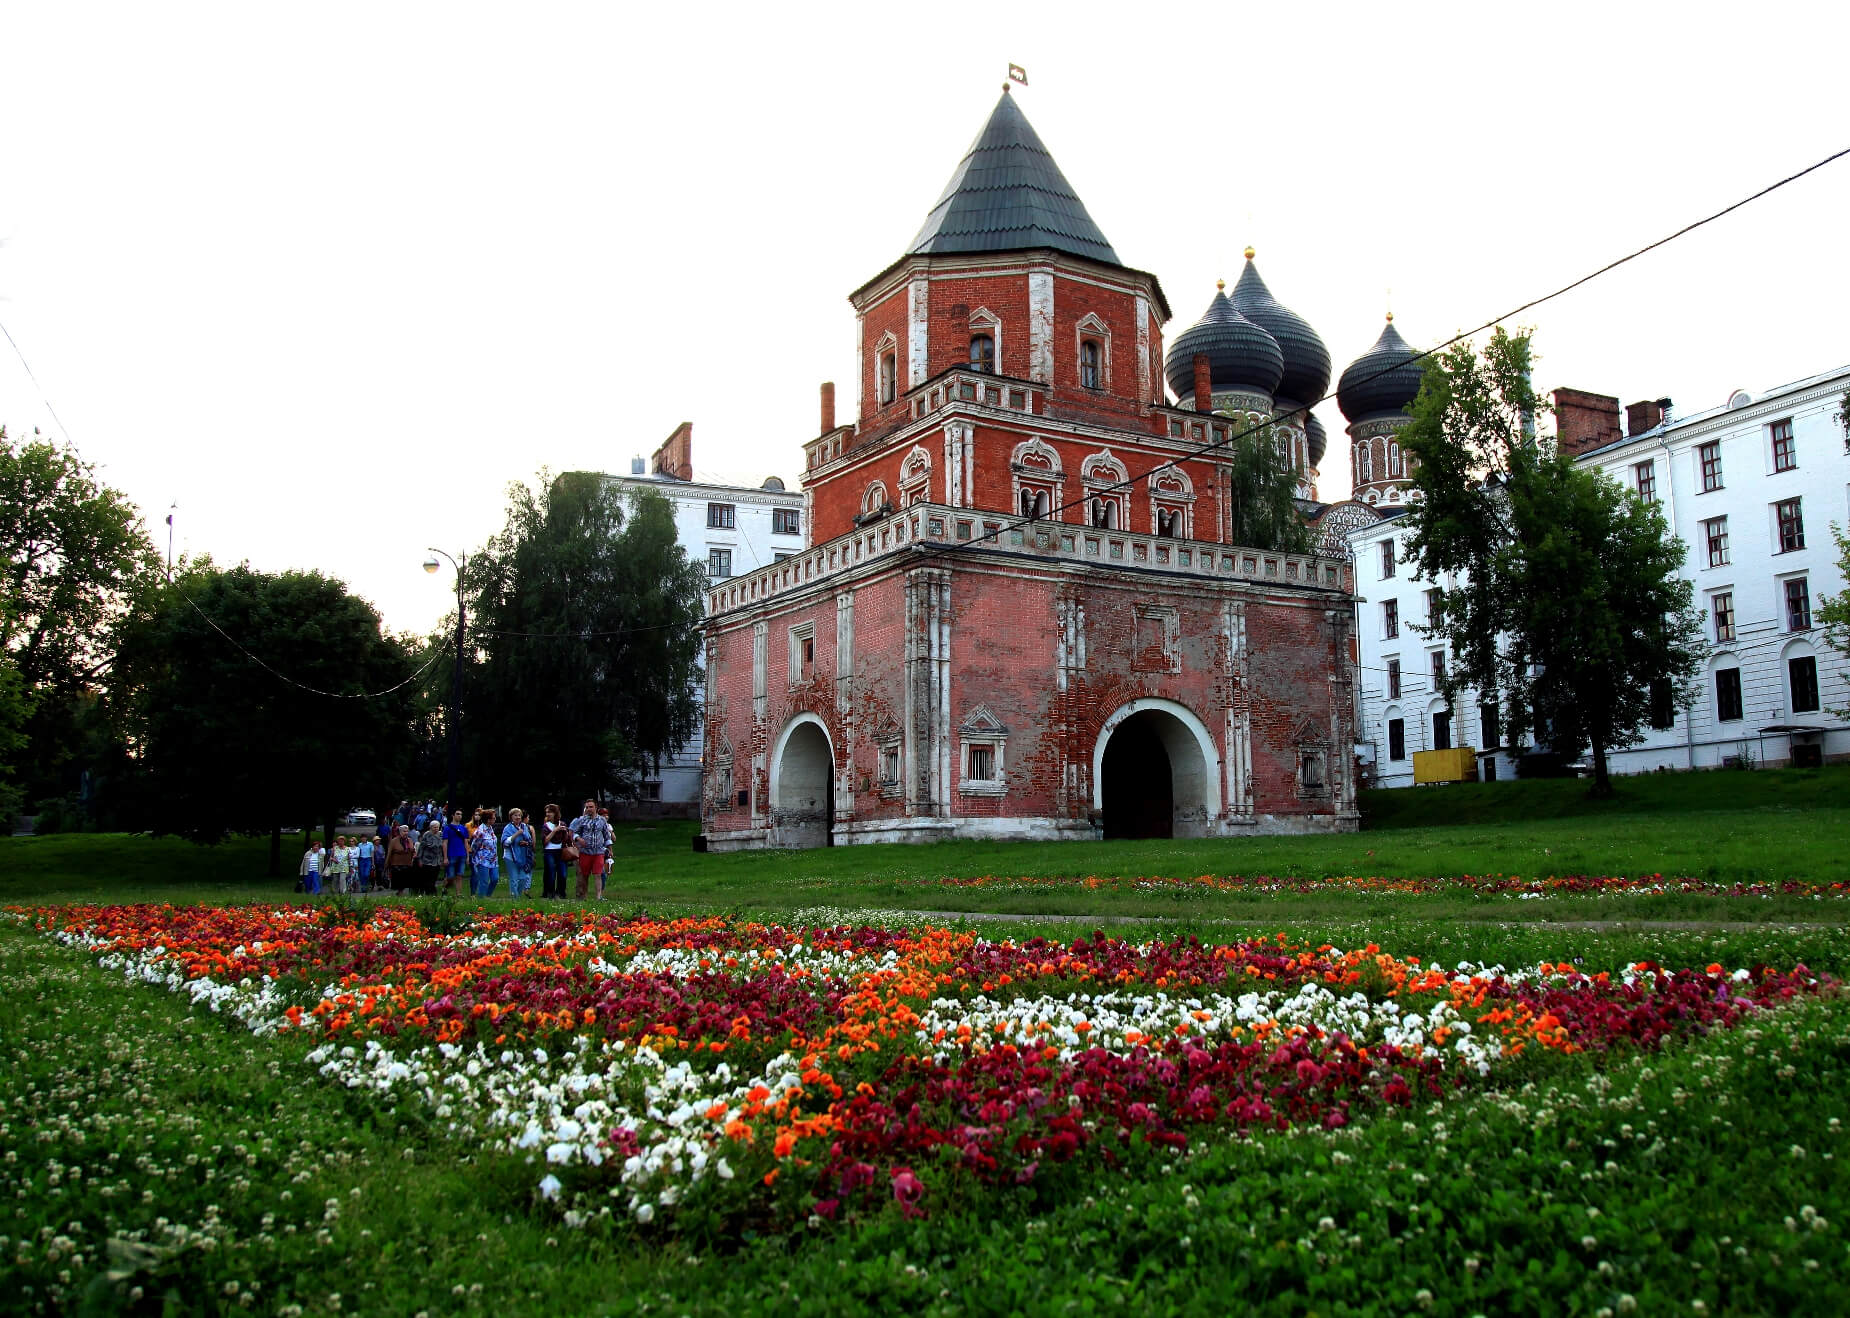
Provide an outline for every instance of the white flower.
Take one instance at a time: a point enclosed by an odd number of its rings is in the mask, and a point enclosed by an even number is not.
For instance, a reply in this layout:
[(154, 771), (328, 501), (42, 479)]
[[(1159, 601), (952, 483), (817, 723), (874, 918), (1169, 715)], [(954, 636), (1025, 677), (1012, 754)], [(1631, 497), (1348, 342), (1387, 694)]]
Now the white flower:
[(553, 1200), (557, 1198), (562, 1187), (562, 1183), (553, 1174), (548, 1174), (539, 1183), (538, 1187), (541, 1194), (546, 1200)]

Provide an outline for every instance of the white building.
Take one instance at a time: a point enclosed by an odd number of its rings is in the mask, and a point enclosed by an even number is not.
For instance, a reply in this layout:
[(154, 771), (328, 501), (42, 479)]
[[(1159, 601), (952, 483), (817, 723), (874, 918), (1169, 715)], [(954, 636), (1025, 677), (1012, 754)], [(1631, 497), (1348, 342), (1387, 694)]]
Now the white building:
[[(1850, 667), (1813, 622), (1820, 598), (1845, 590), (1830, 527), (1850, 520), (1850, 456), (1839, 415), (1850, 379), (1848, 366), (1752, 396), (1737, 392), (1725, 405), (1681, 419), (1664, 419), (1669, 400), (1630, 405), (1627, 434), (1619, 436), (1617, 400), (1561, 390), (1561, 443), (1641, 497), (1661, 502), (1670, 529), (1687, 547), (1686, 567), (1712, 648), (1688, 708), (1666, 703), (1639, 745), (1610, 755), (1613, 773), (1719, 766), (1738, 757), (1768, 765), (1850, 756), (1850, 726), (1829, 707), (1850, 703)], [(1434, 687), (1435, 665), (1451, 662), (1444, 646), (1421, 632), (1434, 583), (1410, 574), (1400, 552), (1406, 521), (1400, 508), (1381, 508), (1382, 520), (1351, 531), (1360, 606), (1362, 756), (1375, 786), (1411, 786), (1413, 751), (1468, 746), (1479, 749), (1480, 776), (1508, 776), (1512, 765), (1493, 714), (1470, 698), (1449, 709)]]
[[(781, 478), (772, 475), (755, 487), (696, 478), (691, 461), (691, 423), (682, 423), (645, 464), (642, 458), (633, 459), (631, 475), (605, 478), (623, 490), (644, 486), (668, 499), (673, 507), (680, 546), (716, 581), (763, 567), (803, 550), (808, 545), (803, 493), (787, 491)], [(641, 785), (644, 799), (697, 805), (700, 799), (704, 728), (698, 726), (687, 742), (661, 762), (659, 774)]]

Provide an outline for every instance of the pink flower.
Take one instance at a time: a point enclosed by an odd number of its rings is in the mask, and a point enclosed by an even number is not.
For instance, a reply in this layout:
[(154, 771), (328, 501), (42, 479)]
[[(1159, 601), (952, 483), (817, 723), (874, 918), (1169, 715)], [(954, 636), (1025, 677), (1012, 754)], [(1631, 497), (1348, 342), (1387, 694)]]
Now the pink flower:
[(897, 1168), (892, 1177), (892, 1185), (894, 1196), (900, 1205), (902, 1210), (908, 1217), (922, 1215), (922, 1210), (917, 1207), (924, 1191), (924, 1186), (908, 1167)]

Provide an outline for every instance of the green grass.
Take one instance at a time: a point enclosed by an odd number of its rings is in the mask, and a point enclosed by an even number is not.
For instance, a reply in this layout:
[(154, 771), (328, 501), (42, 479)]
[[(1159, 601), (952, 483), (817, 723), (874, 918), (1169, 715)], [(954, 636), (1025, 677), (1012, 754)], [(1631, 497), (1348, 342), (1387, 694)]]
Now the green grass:
[[(1700, 897), (1557, 898), (1542, 903), (1454, 895), (1368, 898), (1339, 895), (1261, 896), (1200, 891), (971, 888), (942, 885), (945, 878), (1229, 875), (1322, 876), (1567, 875), (1661, 875), (1731, 882), (1850, 881), (1850, 765), (1824, 769), (1658, 775), (1619, 780), (1616, 800), (1593, 803), (1583, 782), (1568, 781), (1477, 784), (1367, 794), (1364, 832), (1331, 836), (1040, 844), (949, 842), (929, 845), (844, 847), (801, 852), (694, 853), (692, 823), (620, 827), (612, 898), (656, 910), (702, 907), (771, 914), (811, 907), (1234, 919), (1262, 923), (1285, 919), (1385, 918), (1408, 909), (1423, 916), (1483, 919), (1850, 920), (1850, 904), (1795, 898), (1726, 902)], [(0, 839), (0, 900), (255, 900), (285, 896), (293, 883), (294, 857), (287, 857), (288, 880), (266, 879), (267, 840), (241, 838), (207, 849), (174, 840), (114, 835), (61, 835), (34, 839)]]
[[(916, 1221), (890, 1210), (858, 1223), (766, 1237), (568, 1228), (534, 1196), (527, 1162), (451, 1140), (436, 1123), (316, 1082), (296, 1041), (254, 1036), (160, 988), (130, 986), (77, 951), (0, 921), (0, 1032), (6, 1063), (0, 1090), (0, 1313), (526, 1314), (1073, 1313), (1561, 1314), (1636, 1305), (1639, 1313), (1823, 1313), (1840, 1308), (1850, 1211), (1845, 1122), (1850, 1116), (1850, 1012), (1841, 996), (1811, 1003), (1647, 1057), (1569, 1058), (1490, 1093), (1357, 1122), (1346, 1130), (1230, 1140), (1072, 1185), (1053, 1181), (957, 1202)], [(1713, 948), (1732, 958), (1762, 950), (1782, 963), (1842, 946), (1841, 930), (1714, 936), (1659, 932), (1575, 934), (1599, 964)], [(1413, 923), (1376, 929), (1393, 947), (1488, 932)], [(1504, 932), (1509, 950), (1547, 933), (1520, 926)]]

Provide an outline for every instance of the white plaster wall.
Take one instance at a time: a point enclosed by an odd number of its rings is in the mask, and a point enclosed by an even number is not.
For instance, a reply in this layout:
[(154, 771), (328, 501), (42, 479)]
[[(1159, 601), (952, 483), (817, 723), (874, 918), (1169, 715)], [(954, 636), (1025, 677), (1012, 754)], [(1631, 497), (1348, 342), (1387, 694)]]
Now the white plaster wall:
[[(1821, 628), (1798, 634), (1786, 631), (1782, 580), (1800, 572), (1808, 577), (1814, 615), (1822, 597), (1844, 591), (1829, 526), (1850, 524), (1850, 466), (1843, 430), (1834, 417), (1850, 384), (1850, 366), (1839, 370), (1769, 391), (1748, 407), (1706, 411), (1587, 455), (1584, 461), (1633, 489), (1635, 463), (1656, 462), (1657, 491), (1672, 530), (1686, 545), (1685, 571), (1706, 621), (1710, 595), (1719, 588), (1733, 591), (1737, 641), (1714, 649), (1742, 670), (1743, 719), (1722, 723), (1717, 717), (1712, 661), (1705, 666), (1689, 709), (1678, 709), (1670, 729), (1648, 730), (1639, 746), (1612, 753), (1611, 766), (1618, 774), (1714, 766), (1745, 748), (1761, 763), (1788, 759), (1788, 737), (1758, 731), (1781, 722), (1825, 727), (1825, 755), (1850, 755), (1850, 727), (1829, 708), (1850, 705), (1850, 665), (1824, 642)], [(1405, 518), (1363, 527), (1349, 537), (1356, 556), (1362, 723), (1357, 740), (1374, 747), (1373, 783), (1385, 787), (1412, 786), (1412, 751), (1430, 749), (1429, 703), (1433, 697), (1428, 654), (1435, 646), (1408, 624), (1424, 623), (1426, 580), (1412, 576), (1402, 554), (1394, 578), (1381, 576), (1380, 541), (1405, 535)], [(1809, 644), (1818, 666), (1822, 709), (1817, 714), (1792, 712), (1785, 658), (1792, 643)], [(1773, 503), (1791, 497), (1802, 497), (1806, 548), (1779, 554)], [(1791, 417), (1799, 466), (1781, 474), (1772, 471), (1770, 422)], [(1729, 518), (1730, 564), (1709, 569), (1701, 522), (1723, 514)], [(1479, 712), (1474, 692), (1454, 708), (1453, 745), (1481, 748)], [(1698, 444), (1721, 442), (1723, 487), (1699, 493)], [(1406, 759), (1388, 762), (1387, 720), (1398, 713), (1406, 722)], [(1382, 635), (1382, 603), (1390, 598), (1400, 604), (1400, 637), (1390, 641)], [(1402, 699), (1386, 699), (1386, 658), (1396, 655), (1402, 660)], [(1497, 755), (1499, 778), (1514, 772), (1507, 756)]]

